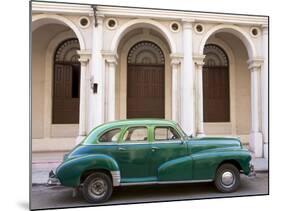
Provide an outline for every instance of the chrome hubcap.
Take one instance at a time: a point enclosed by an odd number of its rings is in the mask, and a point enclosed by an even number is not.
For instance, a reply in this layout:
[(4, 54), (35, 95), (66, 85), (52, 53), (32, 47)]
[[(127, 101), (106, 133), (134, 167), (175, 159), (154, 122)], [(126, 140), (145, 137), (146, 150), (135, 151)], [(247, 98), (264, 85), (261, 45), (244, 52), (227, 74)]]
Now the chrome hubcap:
[(223, 185), (228, 187), (233, 185), (235, 178), (234, 180), (234, 176), (232, 172), (228, 171), (227, 171), (223, 173), (222, 176), (221, 180)]
[(90, 195), (94, 198), (99, 198), (103, 197), (106, 193), (108, 188), (106, 182), (104, 180), (100, 179), (94, 179), (90, 184), (88, 188), (88, 191)]

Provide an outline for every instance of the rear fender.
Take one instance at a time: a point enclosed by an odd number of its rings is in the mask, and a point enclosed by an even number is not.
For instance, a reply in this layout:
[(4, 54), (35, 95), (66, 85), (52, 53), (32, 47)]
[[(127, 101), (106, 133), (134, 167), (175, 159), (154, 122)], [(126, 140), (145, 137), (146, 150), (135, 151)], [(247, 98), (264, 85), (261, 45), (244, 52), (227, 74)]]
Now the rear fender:
[(119, 167), (116, 161), (111, 157), (106, 155), (100, 154), (96, 154), (94, 155), (87, 155), (67, 160), (60, 165), (56, 170), (56, 175), (60, 181), (62, 185), (72, 187), (76, 187), (80, 185), (80, 179), (82, 175), (85, 171), (94, 170), (105, 170), (111, 173), (111, 176), (114, 178), (118, 172), (120, 174), (120, 172)]

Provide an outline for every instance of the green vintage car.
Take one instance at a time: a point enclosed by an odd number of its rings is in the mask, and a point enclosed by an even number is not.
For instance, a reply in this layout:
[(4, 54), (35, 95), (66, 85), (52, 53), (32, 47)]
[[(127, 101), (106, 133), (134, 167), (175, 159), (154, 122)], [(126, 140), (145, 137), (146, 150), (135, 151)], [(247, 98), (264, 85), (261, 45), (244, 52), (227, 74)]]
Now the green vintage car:
[(247, 150), (243, 149), (239, 139), (235, 138), (210, 137), (198, 138), (188, 137), (178, 124), (172, 121), (157, 119), (136, 119), (134, 120), (125, 120), (106, 123), (97, 127), (77, 146), (69, 153), (65, 155), (63, 162), (59, 165), (55, 172), (51, 171), (49, 175), (48, 184), (57, 184), (82, 190), (84, 198), (89, 202), (94, 203), (104, 202), (110, 198), (113, 188), (120, 186), (158, 184), (188, 183), (203, 182), (213, 182), (219, 191), (226, 192), (233, 192), (238, 188), (240, 179), (240, 173), (250, 176), (254, 174), (253, 166), (250, 164), (251, 156)]

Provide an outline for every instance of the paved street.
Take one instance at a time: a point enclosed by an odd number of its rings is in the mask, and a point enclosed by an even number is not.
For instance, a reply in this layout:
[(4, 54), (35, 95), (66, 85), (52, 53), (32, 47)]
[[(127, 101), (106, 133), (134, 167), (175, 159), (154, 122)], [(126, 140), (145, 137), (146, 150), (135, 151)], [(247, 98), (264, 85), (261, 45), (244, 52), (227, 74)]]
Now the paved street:
[[(122, 187), (115, 189), (111, 198), (106, 204), (111, 204), (134, 203), (149, 201), (165, 201), (172, 200), (195, 199), (202, 198), (225, 197), (247, 195), (264, 194), (268, 193), (268, 173), (258, 173), (255, 178), (249, 178), (241, 174), (241, 185), (237, 192), (229, 194), (219, 193), (211, 183), (199, 184), (189, 184), (148, 186)], [(58, 208), (66, 206), (74, 207), (77, 206), (93, 206), (90, 204), (85, 202), (80, 193), (77, 197), (72, 197), (72, 189), (63, 187), (47, 187), (46, 185), (32, 185), (32, 198), (31, 203), (32, 209), (47, 208), (53, 207)]]

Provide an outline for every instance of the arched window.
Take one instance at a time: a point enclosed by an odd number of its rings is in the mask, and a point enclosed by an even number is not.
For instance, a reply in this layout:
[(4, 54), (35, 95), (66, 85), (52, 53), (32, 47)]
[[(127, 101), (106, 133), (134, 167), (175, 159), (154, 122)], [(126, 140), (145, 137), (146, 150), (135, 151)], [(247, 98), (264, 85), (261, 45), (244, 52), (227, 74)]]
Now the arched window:
[(165, 62), (164, 55), (162, 51), (159, 46), (152, 42), (148, 41), (143, 41), (134, 45), (130, 50), (128, 54), (127, 63), (127, 118), (165, 118), (165, 91), (164, 87), (165, 79)]
[(216, 45), (212, 44), (207, 44), (204, 48), (204, 55), (206, 55), (204, 62), (203, 71), (203, 106), (204, 122), (230, 122), (230, 107), (229, 84), (229, 63), (228, 58), (226, 54), (223, 49)]
[(74, 38), (63, 41), (58, 47), (55, 53), (54, 58), (54, 63), (53, 86), (53, 101), (52, 124), (75, 124), (79, 123), (79, 104), (80, 82), (80, 67), (79, 56), (76, 51), (80, 49), (79, 43), (77, 39)]

